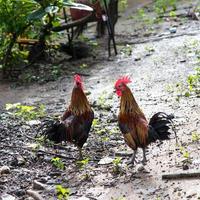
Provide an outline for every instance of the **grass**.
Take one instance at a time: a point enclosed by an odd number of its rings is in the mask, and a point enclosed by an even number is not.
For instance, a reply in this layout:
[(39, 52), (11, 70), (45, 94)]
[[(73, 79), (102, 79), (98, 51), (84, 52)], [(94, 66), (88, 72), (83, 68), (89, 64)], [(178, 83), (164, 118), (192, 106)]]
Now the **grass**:
[(54, 157), (56, 158), (52, 158), (51, 161), (51, 162), (53, 165), (54, 166), (59, 169), (64, 170), (65, 168), (65, 166), (61, 159), (58, 157)]
[(6, 110), (11, 114), (16, 117), (20, 118), (25, 121), (35, 120), (45, 116), (45, 108), (42, 104), (38, 106), (23, 105), (20, 103), (17, 103), (13, 104), (6, 104)]
[(69, 198), (70, 193), (70, 189), (69, 188), (65, 188), (61, 185), (56, 185), (56, 190), (57, 198), (60, 200), (68, 200)]

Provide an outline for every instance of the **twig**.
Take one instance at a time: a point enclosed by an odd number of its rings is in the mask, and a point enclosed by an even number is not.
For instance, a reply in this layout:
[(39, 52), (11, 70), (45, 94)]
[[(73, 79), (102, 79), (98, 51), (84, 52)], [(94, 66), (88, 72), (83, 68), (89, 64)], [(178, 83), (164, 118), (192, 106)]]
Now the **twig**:
[(74, 160), (77, 158), (66, 156), (59, 154), (51, 152), (48, 152), (43, 150), (39, 150), (37, 151), (45, 154), (47, 154), (52, 155), (58, 157), (69, 160), (70, 159)]
[(164, 180), (167, 179), (177, 179), (192, 178), (200, 178), (200, 172), (192, 172), (188, 173), (190, 172), (186, 173), (182, 172), (182, 173), (166, 174), (162, 175), (162, 179)]
[[(51, 155), (65, 159), (69, 160), (70, 159), (76, 160), (75, 159), (74, 157), (69, 157), (59, 154), (54, 153), (49, 151), (49, 152), (43, 150), (39, 150), (36, 152), (41, 152), (42, 153)], [(5, 147), (10, 148), (13, 149), (11, 148), (15, 149), (18, 148), (19, 149), (30, 150), (30, 148), (28, 148), (20, 146), (15, 146), (7, 145), (3, 145), (4, 149)]]
[(27, 194), (33, 198), (33, 199), (38, 200), (44, 200), (44, 198), (40, 196), (40, 194), (32, 190), (27, 190)]

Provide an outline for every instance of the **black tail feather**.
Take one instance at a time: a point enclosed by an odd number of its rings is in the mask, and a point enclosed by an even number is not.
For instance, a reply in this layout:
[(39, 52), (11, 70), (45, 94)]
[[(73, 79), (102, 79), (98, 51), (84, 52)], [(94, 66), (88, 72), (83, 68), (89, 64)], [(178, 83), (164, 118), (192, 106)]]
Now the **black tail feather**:
[(45, 139), (48, 139), (56, 143), (61, 143), (59, 142), (65, 141), (67, 140), (66, 129), (64, 124), (58, 121), (52, 120), (54, 121), (50, 120), (52, 121), (47, 121), (41, 126), (39, 130), (40, 134), (41, 135), (45, 136)]
[(149, 129), (148, 133), (149, 137), (148, 136), (149, 143), (154, 142), (157, 140), (163, 141), (164, 140), (169, 140), (172, 133), (173, 131), (175, 135), (176, 138), (176, 133), (175, 133), (172, 119), (175, 117), (172, 115), (167, 115), (167, 114), (163, 112), (159, 112), (152, 116), (149, 123)]

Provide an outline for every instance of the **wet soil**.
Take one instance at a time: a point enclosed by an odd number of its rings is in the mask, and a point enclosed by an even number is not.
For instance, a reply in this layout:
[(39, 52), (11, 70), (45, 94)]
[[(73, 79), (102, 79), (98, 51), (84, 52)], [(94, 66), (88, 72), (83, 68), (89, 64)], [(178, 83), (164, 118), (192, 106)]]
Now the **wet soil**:
[[(198, 94), (192, 93), (188, 98), (183, 95), (187, 87), (187, 76), (195, 73), (195, 68), (199, 67), (200, 37), (200, 22), (185, 18), (172, 19), (168, 17), (158, 24), (149, 25), (142, 22), (136, 24), (137, 19), (125, 16), (120, 17), (116, 30), (116, 39), (118, 43), (119, 55), (109, 60), (105, 59), (107, 54), (104, 50), (95, 58), (66, 63), (66, 67), (72, 64), (74, 68), (57, 80), (40, 84), (36, 83), (13, 88), (6, 84), (1, 84), (0, 89), (1, 120), (0, 127), (0, 166), (9, 166), (10, 170), (8, 174), (1, 174), (0, 179), (0, 195), (9, 194), (16, 199), (33, 199), (26, 194), (27, 189), (32, 189), (38, 192), (46, 199), (56, 199), (55, 186), (59, 184), (71, 190), (69, 199), (104, 199), (108, 200), (167, 199), (200, 199), (200, 183), (198, 178), (173, 180), (162, 180), (162, 174), (170, 173), (199, 171), (200, 164), (199, 151), (199, 140), (192, 140), (192, 134), (200, 132), (200, 100)], [(89, 158), (89, 163), (81, 168), (77, 163), (78, 151), (73, 145), (63, 143), (64, 149), (56, 149), (40, 145), (33, 139), (37, 132), (38, 124), (31, 124), (11, 116), (5, 109), (5, 103), (13, 103), (20, 102), (24, 104), (35, 105), (44, 104), (49, 116), (58, 116), (62, 114), (69, 100), (73, 83), (72, 76), (82, 63), (88, 63), (88, 67), (84, 71), (84, 88), (95, 112), (95, 117), (99, 122), (92, 128), (88, 140), (83, 149), (84, 158)], [(141, 165), (142, 152), (138, 152), (138, 162), (135, 166), (127, 165), (132, 152), (125, 144), (116, 122), (116, 116), (118, 112), (119, 100), (113, 92), (113, 84), (120, 75), (129, 75), (132, 80), (130, 87), (138, 103), (148, 119), (156, 112), (161, 111), (174, 114), (174, 120), (178, 138), (178, 145), (174, 139), (161, 144), (157, 143), (149, 146), (147, 154), (147, 165)], [(65, 156), (62, 160), (65, 166), (65, 170), (60, 170), (52, 165), (51, 159), (56, 156), (44, 152), (49, 152)], [(187, 1), (179, 5), (177, 12), (187, 12), (190, 5)], [(45, 189), (35, 190), (34, 179), (44, 184)], [(117, 168), (111, 161), (117, 156), (122, 158)], [(98, 162), (105, 158), (109, 157), (107, 163)], [(134, 8), (128, 16), (136, 16)], [(189, 152), (189, 156), (183, 156), (185, 151)], [(171, 28), (176, 28), (173, 34)], [(151, 16), (155, 15), (150, 12)]]

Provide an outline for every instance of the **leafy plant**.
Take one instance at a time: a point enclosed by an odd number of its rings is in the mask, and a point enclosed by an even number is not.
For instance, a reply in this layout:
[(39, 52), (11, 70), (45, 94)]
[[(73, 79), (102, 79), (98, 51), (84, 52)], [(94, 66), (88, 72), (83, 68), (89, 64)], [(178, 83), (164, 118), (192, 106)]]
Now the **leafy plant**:
[(91, 170), (88, 166), (89, 162), (89, 158), (87, 158), (80, 161), (77, 161), (78, 167), (81, 168), (79, 169), (83, 171), (82, 177), (82, 181), (83, 180), (87, 181), (90, 180), (90, 172)]
[(53, 66), (51, 73), (53, 81), (54, 80), (56, 80), (61, 74), (61, 70), (59, 66)]
[(119, 0), (118, 6), (120, 11), (122, 12), (123, 11), (127, 8), (128, 4), (128, 1), (126, 0)]
[(122, 158), (120, 157), (116, 157), (112, 162), (114, 167), (113, 170), (113, 172), (117, 174), (121, 172), (121, 168)]
[(194, 91), (197, 95), (198, 94), (200, 93), (200, 67), (196, 68), (196, 73), (192, 75), (189, 75), (187, 79), (187, 81), (189, 89), (190, 92)]
[(98, 42), (96, 40), (92, 40), (86, 36), (82, 34), (79, 36), (79, 40), (85, 43), (86, 43), (93, 48), (99, 47), (98, 46)]
[(88, 65), (84, 63), (80, 65), (80, 68), (83, 69), (88, 67)]
[(56, 189), (57, 197), (59, 200), (68, 200), (69, 198), (70, 193), (70, 189), (69, 188), (65, 188), (61, 185), (56, 185)]
[(161, 14), (166, 12), (169, 7), (170, 9), (170, 7), (174, 10), (176, 10), (176, 1), (178, 0), (155, 0), (154, 7), (154, 9), (157, 14)]
[(183, 161), (186, 165), (187, 164), (191, 163), (191, 158), (192, 160), (190, 153), (184, 146), (180, 146), (179, 148), (180, 150), (181, 155), (182, 153), (183, 158), (185, 158), (185, 160)]
[(0, 0), (0, 50), (0, 59), (3, 60), (3, 69), (4, 69), (11, 64), (13, 57), (13, 53), (12, 51), (18, 37), (24, 33), (27, 28), (31, 25), (27, 18), (28, 16), (35, 7), (35, 3), (31, 0)]
[(194, 74), (188, 76), (186, 82), (187, 83), (181, 82), (177, 83), (174, 88), (172, 85), (168, 85), (166, 88), (168, 92), (172, 93), (175, 92), (177, 93), (177, 97), (176, 100), (179, 101), (181, 97), (190, 97), (192, 94), (195, 95), (199, 96), (200, 94), (200, 67), (196, 68), (196, 69)]
[(79, 161), (77, 161), (77, 163), (80, 169), (85, 169), (89, 162), (89, 158), (86, 158), (86, 159)]
[(109, 110), (111, 106), (110, 102), (108, 100), (108, 93), (105, 89), (105, 91), (103, 91), (100, 95), (97, 100), (97, 105), (101, 108), (107, 110)]
[(130, 45), (126, 44), (126, 46), (125, 46), (121, 49), (121, 53), (125, 55), (126, 56), (131, 56), (132, 54), (132, 47)]
[(59, 169), (63, 170), (65, 167), (64, 163), (62, 161), (59, 157), (54, 157), (56, 158), (52, 158), (51, 161), (54, 166)]
[(98, 119), (94, 119), (92, 123), (93, 128), (94, 127), (98, 125), (100, 125), (100, 123)]
[(194, 142), (196, 142), (200, 141), (200, 134), (196, 133), (198, 132), (193, 132), (192, 135), (192, 141)]
[(21, 118), (22, 120), (27, 121), (34, 120), (45, 116), (45, 109), (44, 105), (41, 104), (39, 107), (32, 106), (26, 105), (22, 105), (19, 103), (15, 103), (17, 104), (6, 104), (6, 110), (12, 111), (12, 114), (17, 117)]
[[(82, 7), (92, 10), (88, 6), (80, 4), (74, 3), (70, 0), (9, 0), (0, 0), (0, 58), (2, 64), (1, 67), (5, 72), (7, 67), (12, 66), (17, 63), (17, 64), (25, 58), (27, 58), (28, 52), (23, 53), (17, 49), (16, 42), (19, 36), (23, 37), (28, 38), (33, 35), (38, 37), (39, 42), (38, 47), (36, 50), (39, 54), (45, 50), (46, 45), (46, 41), (51, 33), (52, 27), (60, 25), (60, 20), (57, 14), (58, 14), (61, 9), (66, 6)], [(34, 32), (37, 34), (31, 34)]]

